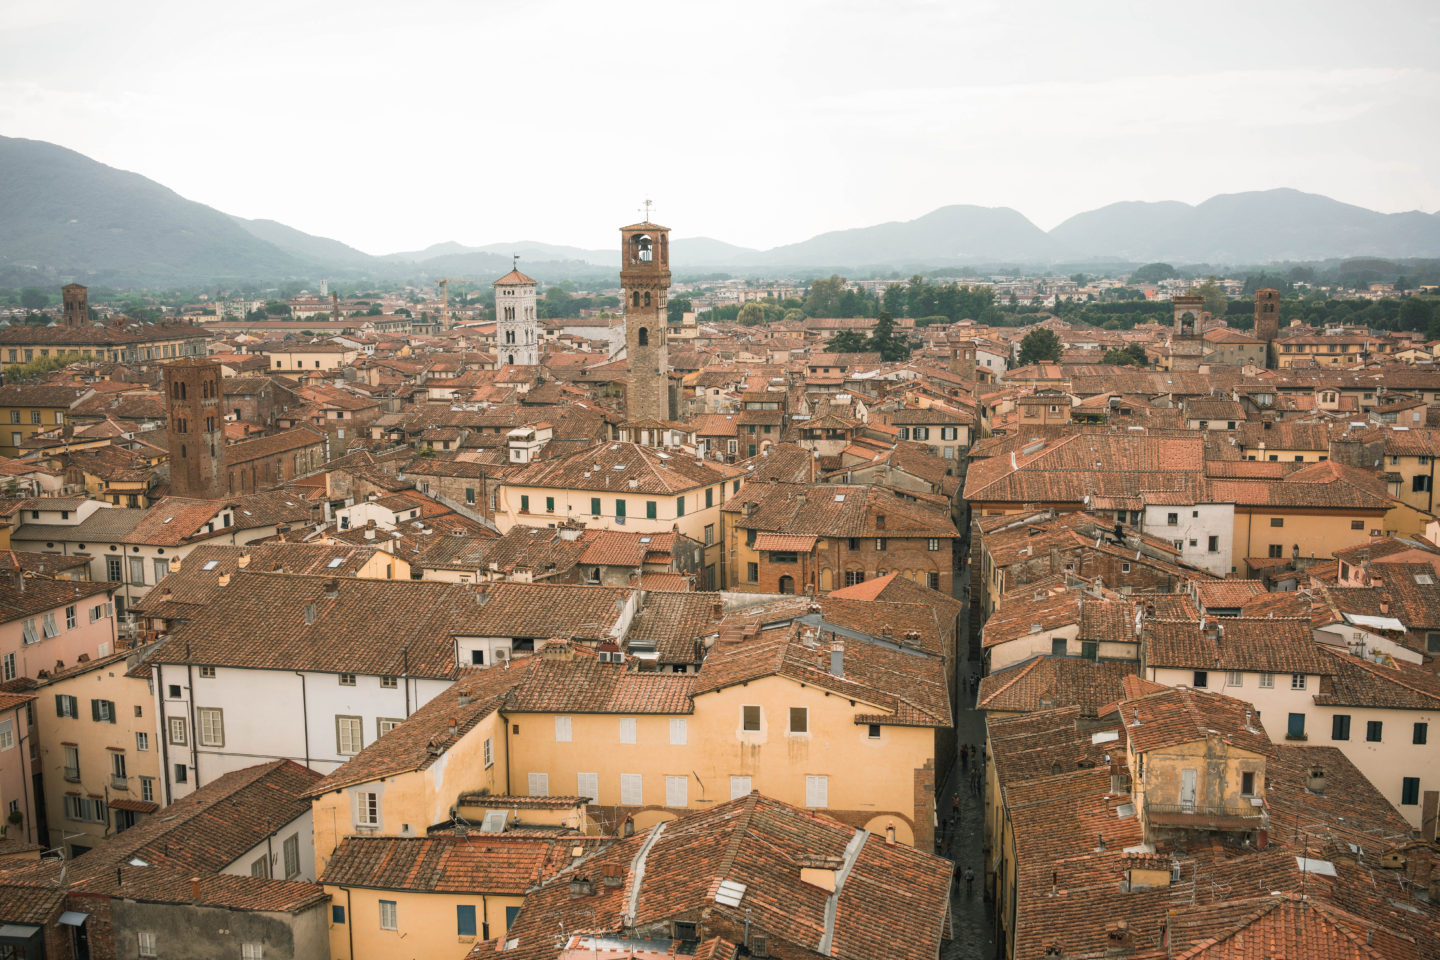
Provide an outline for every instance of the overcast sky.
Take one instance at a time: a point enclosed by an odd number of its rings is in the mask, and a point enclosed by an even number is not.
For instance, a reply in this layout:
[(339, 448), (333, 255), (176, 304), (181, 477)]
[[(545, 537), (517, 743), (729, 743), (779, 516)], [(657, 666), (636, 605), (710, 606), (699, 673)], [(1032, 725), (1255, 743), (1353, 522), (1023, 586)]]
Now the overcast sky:
[(1072, 214), (1119, 200), (1202, 200), (1217, 193), (1290, 186), (1384, 211), (1440, 209), (1440, 2), (1408, 2), (997, 2), (905, 0), (600, 2), (596, 0), (345, 0), (248, 0), (244, 3), (5, 0), (0, 5), (0, 134), (48, 140), (158, 181), (186, 197), (244, 217), (270, 218), (380, 254), (450, 240), (473, 244), (526, 239), (606, 248), (649, 195), (658, 221), (677, 231), (760, 248), (801, 240), (820, 231), (915, 217), (951, 202), (1013, 207), (1047, 230)]

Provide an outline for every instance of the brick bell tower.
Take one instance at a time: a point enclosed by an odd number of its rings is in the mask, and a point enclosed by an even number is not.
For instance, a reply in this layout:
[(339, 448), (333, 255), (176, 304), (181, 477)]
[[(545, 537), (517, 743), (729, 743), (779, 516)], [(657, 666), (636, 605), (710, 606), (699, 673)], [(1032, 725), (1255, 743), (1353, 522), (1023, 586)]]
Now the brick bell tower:
[(164, 365), (164, 384), (168, 409), (167, 440), (169, 447), (170, 493), (175, 496), (208, 499), (224, 496), (222, 485), (224, 448), (221, 367), (214, 361), (196, 358), (178, 360)]
[(671, 278), (668, 257), (668, 228), (648, 222), (648, 200), (646, 221), (621, 228), (622, 261), (620, 274), (624, 307), (629, 380), (626, 397), (626, 412), (629, 419), (651, 418), (665, 420), (671, 419), (667, 319), (667, 293)]

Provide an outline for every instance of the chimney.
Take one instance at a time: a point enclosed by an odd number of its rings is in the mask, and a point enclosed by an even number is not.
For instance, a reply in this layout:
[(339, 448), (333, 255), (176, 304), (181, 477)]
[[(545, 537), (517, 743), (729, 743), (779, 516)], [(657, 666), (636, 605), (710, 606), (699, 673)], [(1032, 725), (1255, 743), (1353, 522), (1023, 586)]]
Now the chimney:
[(830, 665), (829, 670), (830, 674), (836, 677), (844, 677), (844, 671), (843, 665), (844, 655), (844, 643), (840, 640), (836, 640), (832, 642), (830, 649)]
[(741, 510), (742, 516), (747, 518), (753, 515), (756, 509), (756, 503), (749, 501), (742, 503)]
[(200, 877), (196, 876), (190, 878), (192, 902), (198, 902), (200, 899)]
[(623, 883), (624, 875), (619, 864), (611, 863), (603, 865), (602, 872), (602, 882), (604, 886), (613, 888), (618, 887)]
[(477, 604), (482, 605), (489, 603), (488, 588), (488, 583), (484, 582), (480, 582), (476, 584), (475, 596)]
[(457, 702), (458, 706), (465, 706), (470, 705), (473, 701), (470, 690), (467, 686), (467, 688), (462, 688), (458, 691)]
[(230, 582), (231, 578), (229, 574), (222, 573), (217, 580), (217, 586), (223, 588), (227, 586)]
[(458, 729), (458, 718), (454, 717), (450, 717), (448, 723), (448, 735), (453, 737), (457, 735)]
[(896, 842), (896, 825), (892, 822), (887, 823), (885, 834), (885, 843), (890, 846), (895, 846)]
[(328, 599), (337, 599), (339, 591), (338, 588), (338, 579), (334, 578), (329, 578), (323, 583), (324, 591), (324, 596)]
[(374, 518), (367, 520), (364, 536), (366, 540), (372, 540), (376, 539), (376, 523)]
[(570, 899), (576, 899), (586, 897), (594, 894), (594, 884), (588, 878), (576, 877), (570, 881), (569, 887)]
[(237, 568), (242, 570), (247, 568), (251, 561), (251, 555), (248, 553), (243, 553), (237, 560)]
[(1382, 598), (1379, 603), (1379, 610), (1382, 615), (1388, 615), (1390, 610), (1390, 604), (1388, 598)]
[(881, 626), (881, 636), (886, 639), (892, 639), (892, 628), (887, 622)]
[(1322, 767), (1316, 765), (1311, 767), (1306, 782), (1306, 788), (1310, 793), (1318, 795), (1324, 795), (1326, 787), (1326, 778)]

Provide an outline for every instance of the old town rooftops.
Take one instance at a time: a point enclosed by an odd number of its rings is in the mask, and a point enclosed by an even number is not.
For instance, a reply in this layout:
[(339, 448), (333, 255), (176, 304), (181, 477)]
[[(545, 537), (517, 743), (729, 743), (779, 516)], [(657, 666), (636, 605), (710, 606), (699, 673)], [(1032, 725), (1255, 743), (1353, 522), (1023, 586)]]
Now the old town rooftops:
[(615, 441), (592, 446), (565, 457), (539, 461), (511, 475), (506, 481), (506, 486), (645, 494), (679, 494), (701, 487), (722, 484), (728, 477), (740, 475), (740, 469), (730, 465), (671, 454), (635, 443)]
[(558, 636), (598, 640), (610, 635), (632, 595), (631, 589), (501, 582), (470, 585), (427, 581), (391, 581), (246, 572), (238, 572), (209, 600), (206, 617), (179, 624), (155, 656), (155, 662), (393, 676), (452, 678), (456, 671), (454, 637), (467, 636), (534, 639)]

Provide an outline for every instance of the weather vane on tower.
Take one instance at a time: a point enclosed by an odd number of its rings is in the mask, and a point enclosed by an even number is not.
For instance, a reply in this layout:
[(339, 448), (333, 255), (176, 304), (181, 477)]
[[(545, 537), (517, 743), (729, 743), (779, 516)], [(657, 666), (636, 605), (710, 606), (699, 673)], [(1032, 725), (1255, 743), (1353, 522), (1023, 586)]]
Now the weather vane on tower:
[(650, 216), (652, 204), (651, 200), (647, 198), (647, 199), (643, 201), (644, 207), (644, 222), (650, 222)]

